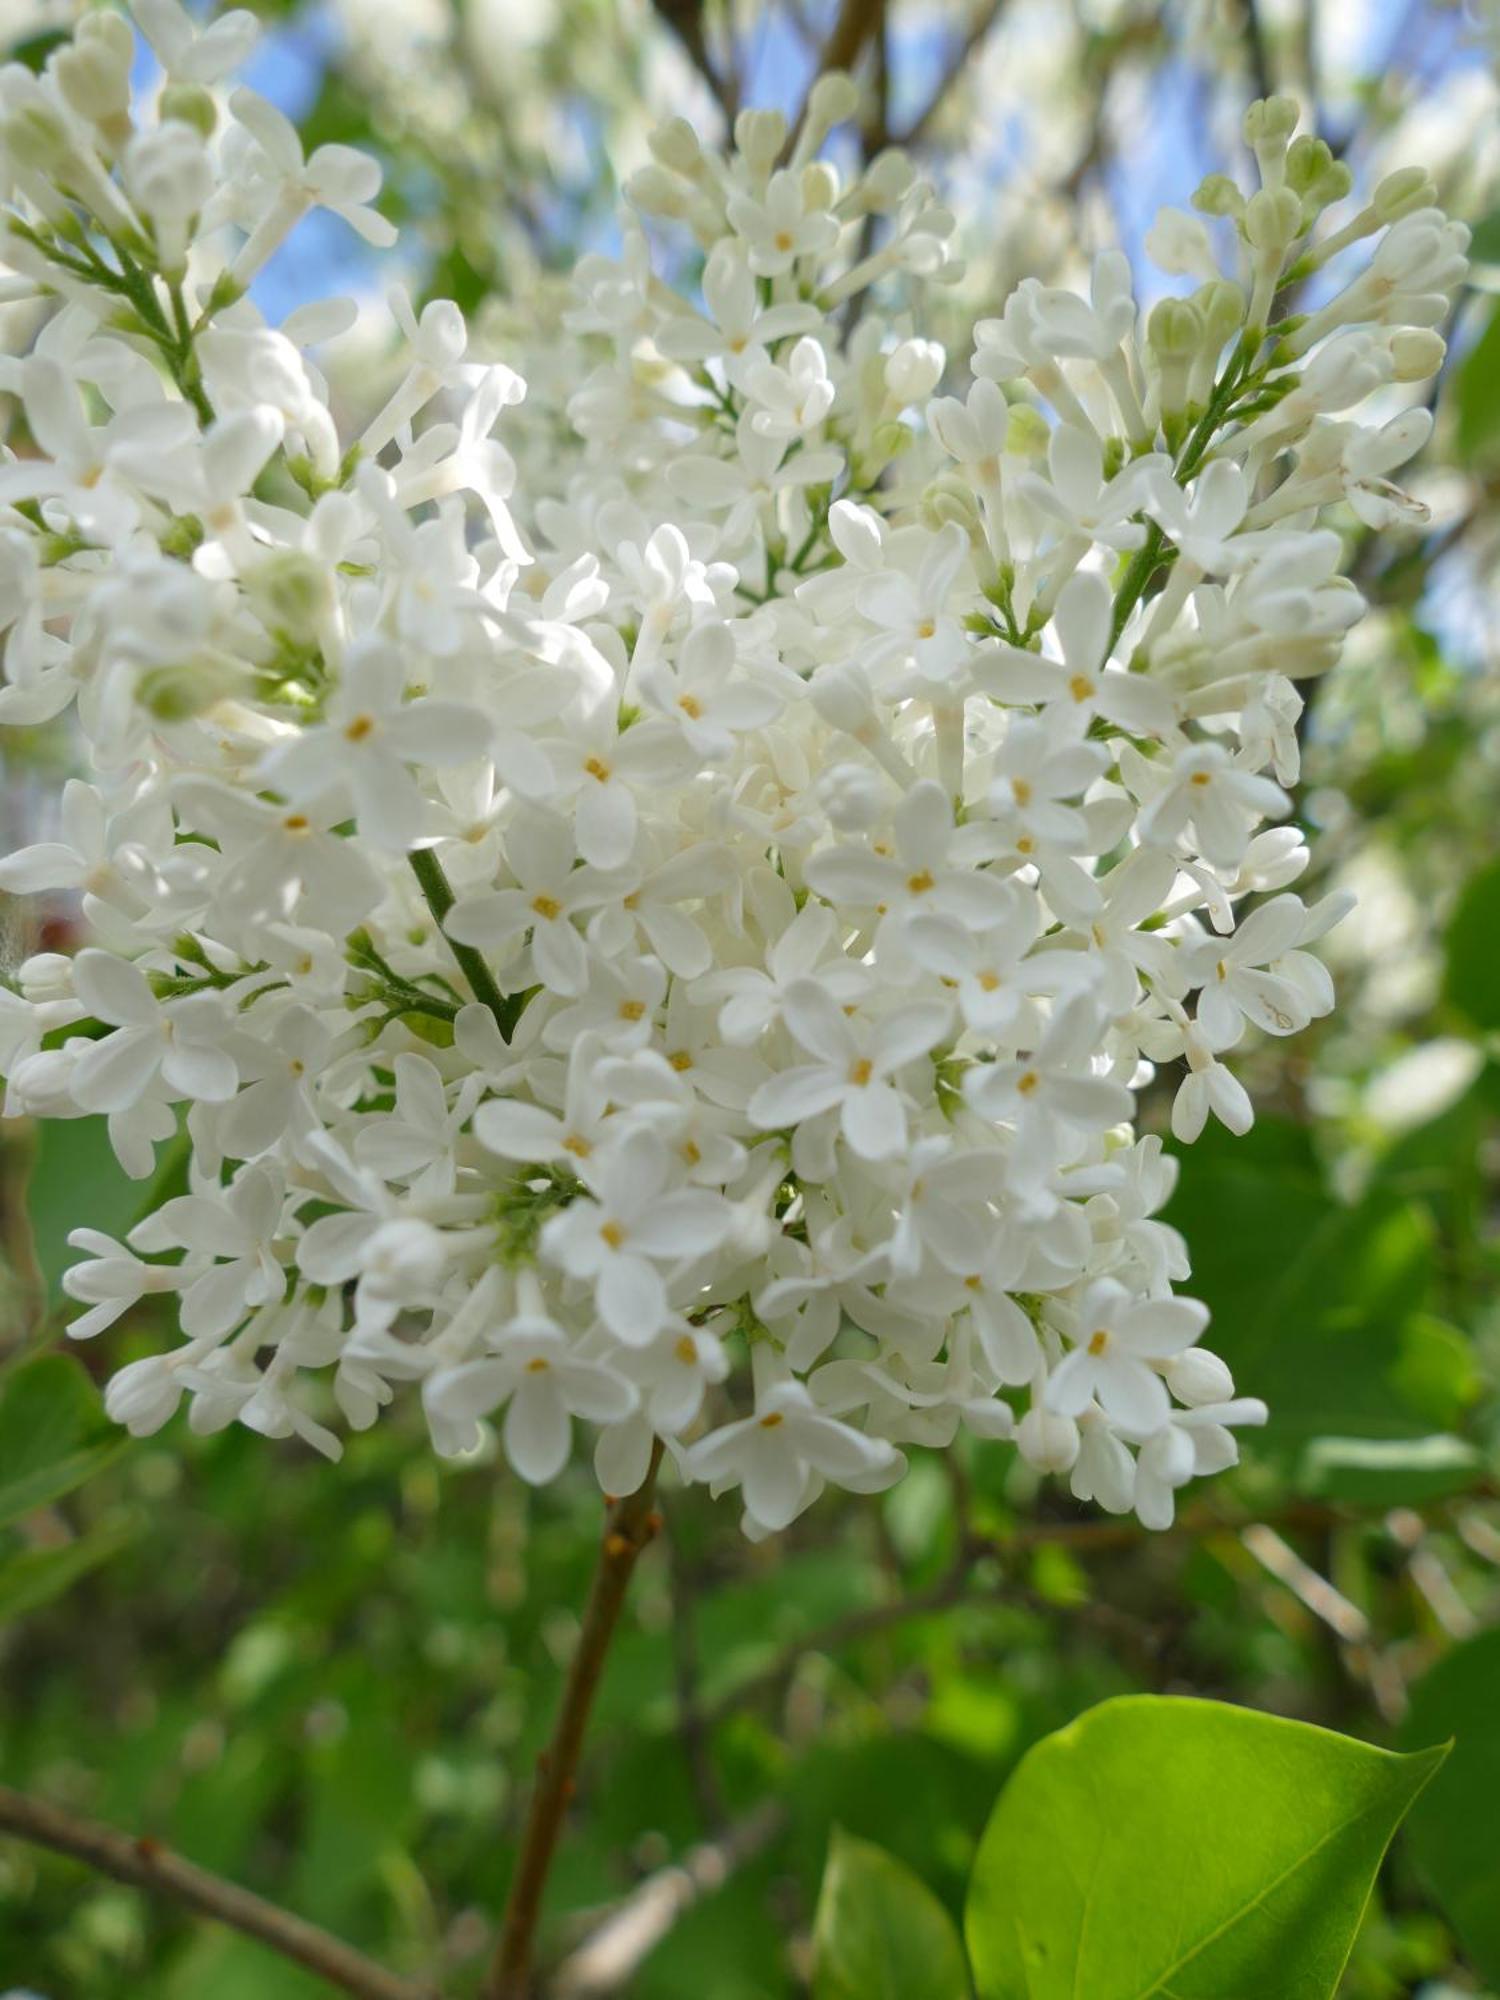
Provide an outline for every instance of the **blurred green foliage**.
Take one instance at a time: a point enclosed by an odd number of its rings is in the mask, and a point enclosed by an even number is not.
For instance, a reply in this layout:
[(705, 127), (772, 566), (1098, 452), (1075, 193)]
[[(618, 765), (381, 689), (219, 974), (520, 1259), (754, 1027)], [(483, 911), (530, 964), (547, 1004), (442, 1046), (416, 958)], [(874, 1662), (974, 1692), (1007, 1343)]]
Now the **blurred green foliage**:
[[(1313, 694), (1301, 804), (1320, 823), (1317, 870), (1361, 891), (1364, 914), (1331, 944), (1341, 1009), (1296, 1044), (1246, 1047), (1241, 1065), (1262, 1115), (1244, 1142), (1212, 1132), (1188, 1155), (1170, 1217), (1188, 1236), (1216, 1347), (1274, 1412), (1240, 1469), (1206, 1490), (1167, 1536), (1092, 1518), (999, 1449), (967, 1444), (876, 1502), (829, 1500), (773, 1547), (744, 1545), (730, 1508), (669, 1488), (664, 1540), (643, 1559), (549, 1897), (549, 1956), (662, 1867), (774, 1807), (755, 1849), (687, 1910), (620, 1989), (638, 2000), (780, 2000), (784, 1994), (949, 1997), (952, 1946), (995, 1802), (1029, 1750), (1112, 1696), (1193, 1693), (1409, 1750), (1455, 1740), (1383, 1868), (1340, 1988), (1344, 2000), (1500, 1993), (1500, 1257), (1495, 1228), (1500, 1152), (1500, 865), (1493, 859), (1500, 735), (1493, 586), (1500, 423), (1500, 323), (1487, 288), (1500, 261), (1500, 217), (1488, 213), (1440, 407), (1435, 460), (1460, 465), (1464, 489), (1425, 535), (1355, 546), (1355, 572), (1377, 611), (1347, 668)], [(86, 1119), (7, 1142), (0, 1164), (6, 1331), (0, 1405), (0, 1779), (172, 1844), (399, 1964), (473, 1992), (507, 1882), (518, 1818), (591, 1570), (601, 1505), (582, 1473), (536, 1496), (494, 1465), (447, 1471), (400, 1418), (355, 1441), (337, 1473), (295, 1445), (185, 1431), (127, 1447), (101, 1422), (95, 1381), (162, 1338), (144, 1309), (92, 1349), (60, 1354), (70, 1229), (125, 1230), (154, 1197), (117, 1174), (101, 1126)], [(676, 110), (671, 38), (647, 9), (562, 0), (494, 60), (472, 60), (477, 9), (455, 7), (420, 71), (393, 66), (373, 28), (327, 50), (302, 125), (308, 141), (372, 145), (388, 167), (386, 205), (422, 246), (417, 290), (452, 295), (496, 334), (609, 209), (612, 147), (638, 140), (645, 102)], [(326, 1990), (255, 1947), (29, 1847), (0, 1843), (0, 1977), (56, 2000), (305, 2000)], [(1163, 64), (1168, 10), (1142, 3), (1079, 13), (1075, 154), (1050, 159), (1036, 211), (1072, 182), (1108, 197), (1104, 144)], [(1037, 1863), (1025, 1908), (1042, 1925), (1077, 1801), (1056, 1800), (1004, 1873)], [(1183, 1827), (1168, 1820), (1132, 1841), (1137, 1882), (1169, 1860)], [(985, 206), (976, 294), (1012, 262)], [(872, 1901), (900, 1918), (873, 1960), (857, 1912)], [(1375, 148), (1395, 117), (1373, 78), (1359, 101)], [(1272, 1813), (1266, 1837), (1311, 1823), (1304, 1786)], [(1301, 43), (1287, 31), (1271, 54), (1295, 70)], [(906, 1973), (896, 1953), (915, 1937), (926, 1970)], [(309, 11), (289, 2), (259, 11), (296, 25)], [(43, 61), (45, 33), (7, 51)], [(937, 120), (939, 155), (964, 134)]]

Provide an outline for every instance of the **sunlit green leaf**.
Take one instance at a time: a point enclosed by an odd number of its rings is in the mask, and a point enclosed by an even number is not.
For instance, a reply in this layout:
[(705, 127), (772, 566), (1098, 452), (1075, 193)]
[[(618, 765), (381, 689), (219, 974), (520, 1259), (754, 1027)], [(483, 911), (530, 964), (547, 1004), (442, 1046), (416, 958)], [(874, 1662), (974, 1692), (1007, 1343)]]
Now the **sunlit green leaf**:
[(1007, 1785), (982, 1842), (969, 1895), (966, 1930), (980, 2000), (1290, 2000), (1329, 2000), (1341, 1976), (1381, 1858), (1398, 1822), (1444, 1758), (1442, 1748), (1402, 1757), (1307, 1725), (1211, 1702), (1140, 1695), (1107, 1702), (1032, 1749)]

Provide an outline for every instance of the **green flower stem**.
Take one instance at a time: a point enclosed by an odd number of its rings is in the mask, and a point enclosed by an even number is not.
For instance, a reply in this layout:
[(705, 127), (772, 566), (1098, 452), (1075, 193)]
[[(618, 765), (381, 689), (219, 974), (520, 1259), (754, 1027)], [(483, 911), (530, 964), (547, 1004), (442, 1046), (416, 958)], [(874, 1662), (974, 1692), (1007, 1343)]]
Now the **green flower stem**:
[(411, 851), (408, 858), (433, 918), (446, 941), (475, 998), (488, 1008), (506, 1042), (510, 1041), (525, 1004), (524, 995), (504, 997), (483, 957), (478, 951), (449, 937), (442, 926), (456, 898), (434, 849), (420, 849)]

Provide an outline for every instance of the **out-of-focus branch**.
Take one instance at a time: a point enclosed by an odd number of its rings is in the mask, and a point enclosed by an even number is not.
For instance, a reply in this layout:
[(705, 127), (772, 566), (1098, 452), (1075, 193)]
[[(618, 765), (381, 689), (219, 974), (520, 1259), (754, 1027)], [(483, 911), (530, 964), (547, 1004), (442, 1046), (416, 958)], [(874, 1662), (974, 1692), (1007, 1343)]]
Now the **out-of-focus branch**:
[(1246, 51), (1254, 97), (1263, 99), (1275, 95), (1275, 82), (1270, 61), (1269, 49), (1259, 7), (1258, 0), (1243, 0), (1243, 14)]
[(968, 28), (955, 45), (934, 89), (923, 107), (896, 141), (903, 146), (910, 146), (922, 139), (940, 112), (950, 93), (997, 23), (1002, 10), (1003, 0), (983, 0)]
[(653, 0), (655, 11), (664, 24), (670, 29), (703, 77), (722, 112), (727, 126), (732, 126), (739, 107), (737, 83), (731, 71), (721, 70), (709, 49), (703, 20), (704, 10), (703, 0)]
[[(1317, 1500), (1295, 1500), (1264, 1517), (1227, 1515), (1211, 1502), (1185, 1509), (1169, 1530), (1146, 1530), (1134, 1517), (1028, 1522), (995, 1539), (975, 1538), (962, 1550), (947, 1574), (923, 1591), (857, 1609), (793, 1639), (762, 1668), (722, 1693), (702, 1712), (705, 1725), (712, 1725), (733, 1711), (776, 1692), (810, 1654), (834, 1651), (885, 1630), (970, 1603), (1013, 1603), (1035, 1608), (1039, 1600), (1005, 1580), (983, 1588), (976, 1587), (972, 1567), (982, 1556), (1011, 1558), (1041, 1547), (1063, 1548), (1082, 1558), (1132, 1548), (1227, 1536), (1242, 1539), (1248, 1529), (1286, 1533), (1335, 1527), (1360, 1517), (1345, 1506)], [(1080, 1607), (1059, 1605), (1055, 1609), (1076, 1615)]]
[(151, 1839), (138, 1838), (5, 1787), (0, 1787), (0, 1830), (73, 1858), (116, 1880), (161, 1895), (252, 1938), (359, 2000), (436, 2000), (436, 1989), (398, 1976), (322, 1929), (173, 1853)]
[(733, 1873), (767, 1849), (787, 1820), (784, 1808), (768, 1801), (716, 1840), (693, 1849), (683, 1859), (647, 1877), (559, 1967), (548, 1987), (554, 2000), (598, 2000), (619, 1990), (680, 1919), (705, 1897), (719, 1889)]
[(838, 14), (818, 53), (808, 85), (808, 92), (790, 128), (789, 144), (794, 142), (806, 121), (812, 90), (819, 78), (831, 71), (853, 69), (868, 43), (883, 36), (887, 0), (842, 0)]

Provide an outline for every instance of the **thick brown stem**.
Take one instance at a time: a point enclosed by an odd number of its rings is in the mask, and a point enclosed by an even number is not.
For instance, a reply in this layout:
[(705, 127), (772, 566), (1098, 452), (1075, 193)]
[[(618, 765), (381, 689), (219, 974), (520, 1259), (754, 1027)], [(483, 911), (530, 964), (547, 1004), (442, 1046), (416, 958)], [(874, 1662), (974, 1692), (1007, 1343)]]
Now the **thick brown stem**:
[(436, 1989), (401, 1978), (320, 1928), (173, 1853), (148, 1838), (137, 1838), (112, 1827), (85, 1819), (11, 1789), (0, 1786), (0, 1830), (63, 1854), (126, 1884), (169, 1897), (192, 1910), (232, 1927), (360, 2000), (436, 2000)]
[(550, 1741), (538, 1758), (536, 1778), (503, 1920), (501, 1936), (486, 1989), (487, 2000), (530, 2000), (533, 1947), (547, 1878), (573, 1790), (588, 1720), (637, 1558), (661, 1526), (653, 1504), (662, 1447), (659, 1439), (655, 1444), (646, 1478), (636, 1492), (611, 1505), (575, 1652)]

